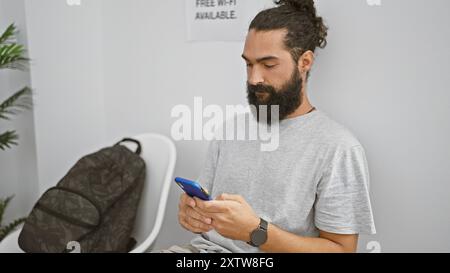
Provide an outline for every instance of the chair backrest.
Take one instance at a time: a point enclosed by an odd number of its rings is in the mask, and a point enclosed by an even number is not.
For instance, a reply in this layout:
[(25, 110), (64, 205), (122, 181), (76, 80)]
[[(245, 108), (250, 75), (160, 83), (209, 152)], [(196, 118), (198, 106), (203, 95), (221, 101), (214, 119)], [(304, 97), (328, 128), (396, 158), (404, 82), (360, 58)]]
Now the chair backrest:
[[(142, 151), (141, 155), (146, 163), (147, 175), (138, 210), (133, 236), (137, 242), (136, 247), (130, 252), (139, 253), (144, 252), (150, 248), (154, 242), (161, 228), (163, 220), (170, 187), (172, 183), (173, 173), (176, 160), (176, 151), (174, 143), (168, 138), (164, 136), (156, 134), (141, 134), (132, 138), (140, 141), (142, 147)], [(133, 144), (123, 144), (131, 148)]]

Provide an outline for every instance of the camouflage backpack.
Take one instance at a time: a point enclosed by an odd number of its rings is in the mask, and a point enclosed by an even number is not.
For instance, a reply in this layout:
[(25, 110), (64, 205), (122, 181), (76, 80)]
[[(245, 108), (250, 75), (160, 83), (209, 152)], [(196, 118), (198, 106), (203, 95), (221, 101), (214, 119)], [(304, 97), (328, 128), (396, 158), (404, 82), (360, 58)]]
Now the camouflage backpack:
[[(145, 178), (145, 163), (140, 156), (141, 146), (139, 142), (133, 139), (126, 138), (111, 147), (104, 148), (99, 151), (81, 158), (60, 181), (56, 186), (46, 191), (36, 203), (25, 223), (19, 237), (19, 245), (24, 252), (41, 253), (69, 252), (68, 248), (75, 245), (81, 253), (104, 252), (129, 252), (136, 242), (131, 238), (138, 205)], [(137, 149), (134, 153), (119, 143), (130, 141), (137, 144)]]

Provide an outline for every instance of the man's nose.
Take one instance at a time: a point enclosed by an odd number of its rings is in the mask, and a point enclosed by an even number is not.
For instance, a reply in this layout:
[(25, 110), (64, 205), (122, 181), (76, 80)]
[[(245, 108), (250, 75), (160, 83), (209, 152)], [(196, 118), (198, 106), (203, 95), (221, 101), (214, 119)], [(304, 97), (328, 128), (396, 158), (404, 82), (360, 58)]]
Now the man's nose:
[(248, 74), (248, 83), (252, 85), (264, 84), (264, 79), (262, 75), (263, 74), (259, 72), (258, 69), (253, 68)]

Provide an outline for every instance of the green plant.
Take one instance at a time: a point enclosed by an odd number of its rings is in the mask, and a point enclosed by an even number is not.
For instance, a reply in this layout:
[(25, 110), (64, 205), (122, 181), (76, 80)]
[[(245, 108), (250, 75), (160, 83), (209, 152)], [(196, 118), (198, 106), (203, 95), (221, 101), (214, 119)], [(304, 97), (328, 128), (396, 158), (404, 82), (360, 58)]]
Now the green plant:
[(6, 225), (2, 225), (3, 217), (4, 213), (8, 205), (13, 198), (15, 196), (11, 196), (4, 199), (0, 199), (0, 242), (12, 231), (26, 220), (26, 218), (21, 218), (17, 219)]
[[(26, 70), (29, 59), (25, 57), (25, 50), (24, 46), (16, 43), (15, 35), (17, 31), (15, 26), (11, 23), (0, 37), (0, 69), (5, 69)], [(9, 120), (11, 116), (16, 114), (23, 109), (30, 109), (32, 106), (32, 99), (31, 101), (32, 92), (29, 87), (24, 87), (15, 93), (0, 104), (0, 119)], [(13, 145), (18, 145), (18, 136), (15, 130), (9, 130), (0, 134), (0, 149), (4, 150), (11, 147)]]
[[(0, 37), (0, 70), (6, 69), (21, 70), (21, 71), (26, 70), (29, 59), (25, 57), (25, 48), (23, 45), (16, 43), (16, 36), (17, 30), (14, 24), (10, 24)], [(0, 104), (0, 119), (9, 120), (12, 115), (18, 114), (19, 111), (23, 109), (30, 109), (32, 106), (32, 99), (31, 101), (32, 92), (29, 87), (24, 87), (15, 93)], [(25, 218), (17, 219), (6, 225), (2, 225), (3, 215), (8, 205), (13, 198), (13, 195), (4, 199), (0, 199), (0, 241), (1, 241), (20, 224), (24, 222)], [(0, 149), (4, 150), (7, 148), (11, 148), (12, 145), (18, 145), (18, 141), (19, 137), (15, 130), (8, 130), (0, 134)]]

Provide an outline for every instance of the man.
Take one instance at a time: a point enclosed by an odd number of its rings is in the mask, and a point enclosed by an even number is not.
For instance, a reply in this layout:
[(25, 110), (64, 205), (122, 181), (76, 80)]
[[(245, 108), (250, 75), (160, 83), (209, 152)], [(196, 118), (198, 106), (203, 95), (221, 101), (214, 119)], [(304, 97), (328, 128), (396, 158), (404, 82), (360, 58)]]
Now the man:
[(314, 52), (317, 47), (325, 48), (327, 31), (321, 17), (317, 17), (313, 0), (276, 1), (279, 6), (260, 12), (251, 23), (242, 56), (247, 63), (248, 81), (248, 100), (251, 105), (279, 105), (279, 147), (273, 152), (260, 151), (257, 141), (212, 141), (208, 152), (206, 164), (198, 180), (216, 200), (205, 201), (182, 194), (179, 206), (179, 222), (185, 229), (198, 234), (187, 247), (175, 246), (163, 252), (355, 252), (357, 247), (358, 235), (362, 233), (373, 234), (375, 229), (369, 195), (369, 174), (363, 147), (349, 131), (329, 118), (326, 114), (312, 106), (307, 97), (307, 80), (314, 61)]

